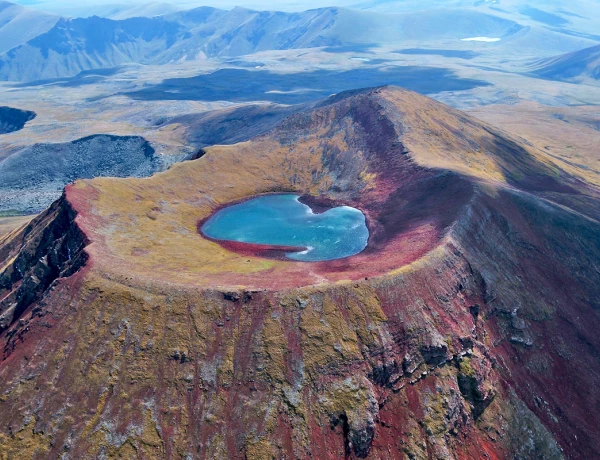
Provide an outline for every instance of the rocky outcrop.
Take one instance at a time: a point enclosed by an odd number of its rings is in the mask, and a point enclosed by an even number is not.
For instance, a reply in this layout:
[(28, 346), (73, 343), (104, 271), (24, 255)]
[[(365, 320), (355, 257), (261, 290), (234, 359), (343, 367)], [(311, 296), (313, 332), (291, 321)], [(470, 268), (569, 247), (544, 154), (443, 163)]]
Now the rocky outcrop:
[(60, 196), (65, 185), (78, 179), (109, 176), (114, 177), (143, 177), (151, 175), (164, 167), (161, 157), (144, 138), (135, 136), (94, 135), (70, 142), (54, 144), (36, 144), (13, 152), (0, 162), (0, 211), (16, 211), (22, 213), (34, 213), (42, 211)]
[(5, 245), (0, 248), (0, 259), (3, 263), (0, 267), (0, 333), (19, 320), (26, 310), (41, 299), (59, 278), (69, 277), (85, 264), (87, 256), (83, 249), (87, 242), (86, 238), (74, 223), (75, 213), (64, 197), (54, 204)]
[(27, 122), (33, 120), (36, 116), (35, 112), (22, 110), (5, 106), (1, 106), (0, 109), (0, 135), (22, 130)]

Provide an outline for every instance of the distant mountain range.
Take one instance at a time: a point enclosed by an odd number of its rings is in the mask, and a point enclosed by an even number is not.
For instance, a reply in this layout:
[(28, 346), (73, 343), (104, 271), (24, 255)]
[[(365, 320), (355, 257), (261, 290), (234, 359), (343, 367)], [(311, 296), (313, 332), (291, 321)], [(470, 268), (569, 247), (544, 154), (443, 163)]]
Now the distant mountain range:
[(150, 64), (163, 64), (201, 59), (218, 56), (237, 56), (262, 51), (325, 47), (360, 47), (416, 41), (427, 43), (462, 39), (472, 37), (489, 37), (514, 42), (512, 46), (522, 49), (527, 46), (542, 47), (545, 42), (560, 43), (559, 51), (571, 51), (595, 43), (588, 40), (522, 26), (511, 20), (467, 9), (452, 9), (391, 15), (387, 14), (337, 8), (324, 8), (297, 13), (261, 12), (240, 8), (229, 11), (205, 7), (154, 17), (140, 17), (117, 20), (97, 17), (66, 19), (27, 10), (13, 5), (3, 8), (21, 12), (0, 28), (0, 43), (6, 43), (5, 35), (10, 38), (11, 30), (17, 30), (17, 23), (29, 20), (29, 36), (19, 44), (13, 39), (14, 47), (0, 55), (0, 81), (30, 81), (74, 76), (85, 70), (110, 68), (129, 63)]
[(52, 8), (52, 11), (65, 17), (79, 17), (83, 18), (87, 17), (96, 16), (117, 20), (127, 19), (133, 17), (153, 17), (176, 12), (180, 9), (175, 4), (156, 2), (145, 3), (109, 4), (87, 4), (87, 2), (81, 2), (82, 4), (77, 6), (71, 5), (63, 7), (57, 5)]
[(600, 45), (578, 51), (561, 55), (540, 61), (535, 64), (534, 74), (541, 77), (556, 80), (571, 81), (600, 80)]

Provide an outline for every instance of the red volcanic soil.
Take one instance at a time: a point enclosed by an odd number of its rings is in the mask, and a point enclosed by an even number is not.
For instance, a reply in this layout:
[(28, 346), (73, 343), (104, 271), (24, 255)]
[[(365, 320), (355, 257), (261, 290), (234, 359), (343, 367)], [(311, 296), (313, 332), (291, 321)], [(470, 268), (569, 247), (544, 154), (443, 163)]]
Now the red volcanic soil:
[[(371, 233), (368, 245), (361, 253), (346, 258), (328, 261), (314, 262), (304, 262), (293, 261), (284, 256), (289, 248), (278, 248), (266, 245), (253, 245), (216, 241), (223, 247), (248, 256), (252, 255), (279, 260), (286, 262), (285, 270), (279, 270), (277, 277), (268, 272), (261, 272), (248, 275), (235, 274), (237, 283), (257, 288), (279, 290), (294, 287), (299, 287), (320, 282), (332, 282), (344, 280), (357, 280), (382, 275), (418, 260), (441, 244), (444, 237), (450, 229), (453, 220), (459, 217), (460, 207), (449, 198), (453, 195), (448, 195), (447, 206), (444, 206), (445, 199), (435, 203), (421, 202), (429, 208), (421, 208), (417, 205), (409, 206), (401, 216), (406, 218), (393, 227), (395, 221), (386, 219), (374, 220), (371, 213), (365, 212)], [(231, 282), (231, 273), (226, 273), (213, 275), (213, 281), (221, 286)], [(465, 199), (471, 196), (466, 191), (472, 191), (468, 187), (465, 191)], [(359, 203), (353, 203), (349, 206), (360, 208)], [(403, 198), (397, 206), (406, 205)], [(433, 214), (427, 217), (427, 209)]]
[(325, 212), (330, 209), (341, 206), (350, 206), (347, 202), (340, 200), (335, 200), (329, 197), (321, 196), (316, 196), (304, 194), (299, 197), (298, 201), (310, 207), (314, 214), (320, 214)]
[[(361, 210), (365, 215), (370, 234), (367, 248), (357, 255), (337, 260), (317, 262), (292, 261), (285, 257), (286, 253), (302, 250), (306, 248), (282, 247), (226, 241), (209, 238), (202, 234), (201, 227), (210, 217), (198, 221), (197, 228), (202, 237), (214, 241), (223, 247), (243, 255), (275, 259), (289, 262), (288, 266), (275, 277), (269, 272), (254, 273), (250, 275), (236, 275), (237, 283), (259, 288), (280, 289), (314, 284), (316, 278), (331, 281), (362, 279), (380, 275), (416, 261), (440, 244), (445, 235), (475, 194), (476, 186), (458, 174), (417, 167), (405, 156), (399, 160), (398, 169), (391, 177), (388, 171), (383, 179), (398, 180), (399, 186), (392, 192), (380, 191), (363, 194), (356, 198), (346, 199), (337, 199), (324, 196), (302, 195), (300, 201), (320, 213), (332, 207), (347, 205)], [(228, 273), (214, 275), (214, 283), (225, 285), (232, 276)]]
[[(421, 185), (425, 188), (419, 191), (404, 190), (393, 195), (387, 202), (383, 212), (384, 216), (380, 216), (381, 212), (364, 211), (370, 234), (368, 246), (357, 255), (331, 261), (315, 262), (293, 261), (297, 263), (314, 265), (316, 270), (325, 272), (346, 272), (352, 280), (353, 265), (363, 268), (371, 262), (373, 254), (385, 249), (389, 254), (402, 255), (401, 260), (394, 256), (393, 261), (407, 264), (424, 254), (423, 249), (431, 250), (442, 237), (444, 231), (457, 216), (458, 209), (473, 189), (465, 182), (450, 183), (450, 177), (432, 178)], [(285, 254), (307, 250), (302, 246), (287, 246), (231, 241), (209, 237), (203, 233), (202, 226), (213, 216), (209, 216), (198, 222), (197, 229), (203, 238), (216, 242), (224, 248), (245, 255), (290, 261)], [(352, 202), (348, 200), (335, 200), (322, 196), (302, 195), (298, 200), (309, 207), (316, 215), (338, 206), (364, 207), (364, 202)], [(440, 197), (448, 199), (439, 201), (423, 199), (419, 196), (426, 190), (435, 193), (440, 192)], [(253, 196), (216, 208), (214, 214), (225, 207), (247, 201), (257, 196)], [(368, 276), (377, 273), (373, 271), (365, 274)], [(362, 277), (362, 269), (358, 277)]]
[[(270, 273), (256, 273), (249, 275), (236, 275), (236, 283), (260, 288), (279, 289), (315, 284), (315, 279), (321, 278), (325, 281), (358, 280), (383, 274), (416, 261), (439, 245), (450, 228), (460, 217), (476, 194), (476, 183), (456, 173), (434, 168), (424, 168), (418, 165), (407, 155), (404, 147), (398, 140), (391, 122), (374, 115), (379, 112), (370, 106), (371, 100), (350, 112), (355, 123), (365, 134), (359, 146), (366, 152), (364, 161), (368, 164), (375, 177), (375, 186), (365, 191), (336, 192), (318, 196), (306, 194), (301, 195), (300, 201), (318, 213), (335, 206), (346, 205), (361, 210), (366, 218), (369, 234), (368, 244), (364, 251), (356, 255), (338, 260), (318, 262), (293, 262), (283, 256), (280, 250), (264, 246), (226, 245), (223, 241), (215, 241), (223, 246), (249, 256), (253, 255), (289, 261), (290, 265), (275, 277)], [(228, 272), (214, 277), (214, 282), (224, 286), (232, 278)], [(208, 217), (197, 224), (200, 232), (201, 227)], [(340, 160), (330, 160), (326, 157), (323, 162)]]
[[(97, 180), (69, 187), (67, 195), (0, 250), (5, 259), (0, 272), (0, 453), (10, 458), (289, 458), (349, 459), (444, 458), (529, 459), (600, 458), (600, 223), (572, 209), (599, 206), (595, 190), (583, 201), (581, 184), (527, 156), (527, 149), (441, 105), (411, 93), (390, 89), (360, 92), (309, 112), (292, 116), (271, 133), (247, 143), (210, 150), (201, 159), (179, 165), (146, 180)], [(215, 211), (216, 205), (267, 192), (295, 192), (316, 212), (344, 204), (364, 212), (370, 232), (368, 248), (353, 257), (325, 262), (300, 262), (284, 259), (285, 252), (303, 249), (222, 241), (215, 244), (202, 238), (199, 219)], [(437, 162), (420, 164), (403, 143), (420, 128), (437, 149)], [(461, 163), (460, 173), (435, 167), (445, 155)], [(448, 131), (429, 121), (431, 113), (454, 128)]]
[(203, 237), (219, 243), (224, 248), (244, 255), (276, 259), (281, 260), (288, 260), (286, 254), (294, 252), (298, 252), (306, 250), (306, 247), (272, 245), (240, 242), (214, 239), (203, 235)]

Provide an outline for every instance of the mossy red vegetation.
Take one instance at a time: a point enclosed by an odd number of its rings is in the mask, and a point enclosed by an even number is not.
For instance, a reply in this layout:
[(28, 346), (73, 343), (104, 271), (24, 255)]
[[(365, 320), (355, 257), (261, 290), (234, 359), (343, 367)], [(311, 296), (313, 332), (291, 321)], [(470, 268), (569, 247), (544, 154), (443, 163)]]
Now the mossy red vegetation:
[[(36, 254), (65, 268), (2, 329), (3, 355), (0, 374), (0, 451), (40, 457), (217, 458), (593, 458), (599, 456), (596, 428), (600, 423), (600, 413), (586, 410), (600, 403), (599, 361), (600, 225), (593, 217), (600, 209), (597, 188), (558, 169), (540, 152), (495, 129), (421, 96), (389, 87), (332, 98), (313, 111), (294, 115), (268, 134), (242, 144), (212, 147), (198, 160), (176, 165), (167, 172), (147, 179), (81, 181), (67, 188), (65, 199), (2, 247), (2, 295), (19, 291), (20, 282), (36, 279)], [(365, 252), (339, 261), (308, 263), (262, 257), (270, 247), (228, 248), (200, 236), (197, 224), (223, 206), (261, 193), (295, 192), (315, 208), (348, 203), (367, 216), (372, 237)], [(64, 245), (46, 246), (46, 232), (56, 232)], [(86, 261), (84, 268), (67, 264), (76, 256)], [(2, 299), (0, 315), (12, 307)], [(67, 226), (53, 224), (60, 214)]]

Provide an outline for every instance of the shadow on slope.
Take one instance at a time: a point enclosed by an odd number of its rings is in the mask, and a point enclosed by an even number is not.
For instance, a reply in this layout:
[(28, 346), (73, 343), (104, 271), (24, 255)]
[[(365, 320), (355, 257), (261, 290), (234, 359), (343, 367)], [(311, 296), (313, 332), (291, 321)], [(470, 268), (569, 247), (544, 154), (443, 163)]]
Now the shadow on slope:
[(262, 104), (258, 105), (247, 105), (239, 107), (217, 110), (199, 114), (186, 114), (169, 119), (164, 125), (179, 124), (185, 126), (187, 142), (197, 148), (215, 145), (227, 145), (245, 141), (273, 129), (287, 117), (293, 114), (307, 109), (307, 105), (280, 106), (273, 104)]
[(528, 6), (527, 6), (520, 9), (519, 12), (524, 15), (536, 21), (547, 25), (556, 27), (563, 26), (569, 24), (569, 21), (561, 16)]
[(430, 55), (446, 57), (450, 58), (469, 59), (473, 59), (481, 54), (473, 51), (464, 50), (438, 49), (414, 48), (404, 49), (396, 50), (395, 53), (407, 55)]
[(104, 81), (107, 77), (111, 77), (119, 74), (123, 67), (116, 67), (112, 68), (87, 70), (81, 72), (73, 77), (58, 78), (39, 80), (28, 82), (19, 83), (14, 85), (15, 88), (23, 88), (46, 85), (53, 85), (63, 87), (79, 87), (84, 85), (98, 83)]
[(285, 104), (293, 104), (314, 101), (332, 94), (362, 86), (397, 85), (424, 94), (431, 94), (444, 91), (458, 91), (491, 85), (486, 81), (461, 78), (448, 69), (416, 66), (404, 66), (375, 69), (358, 68), (341, 72), (326, 70), (288, 74), (283, 74), (266, 71), (252, 71), (240, 69), (223, 69), (209, 74), (188, 78), (167, 79), (163, 83), (134, 92), (124, 93), (135, 100), (198, 100), (211, 101), (226, 100), (240, 102), (263, 100)]

